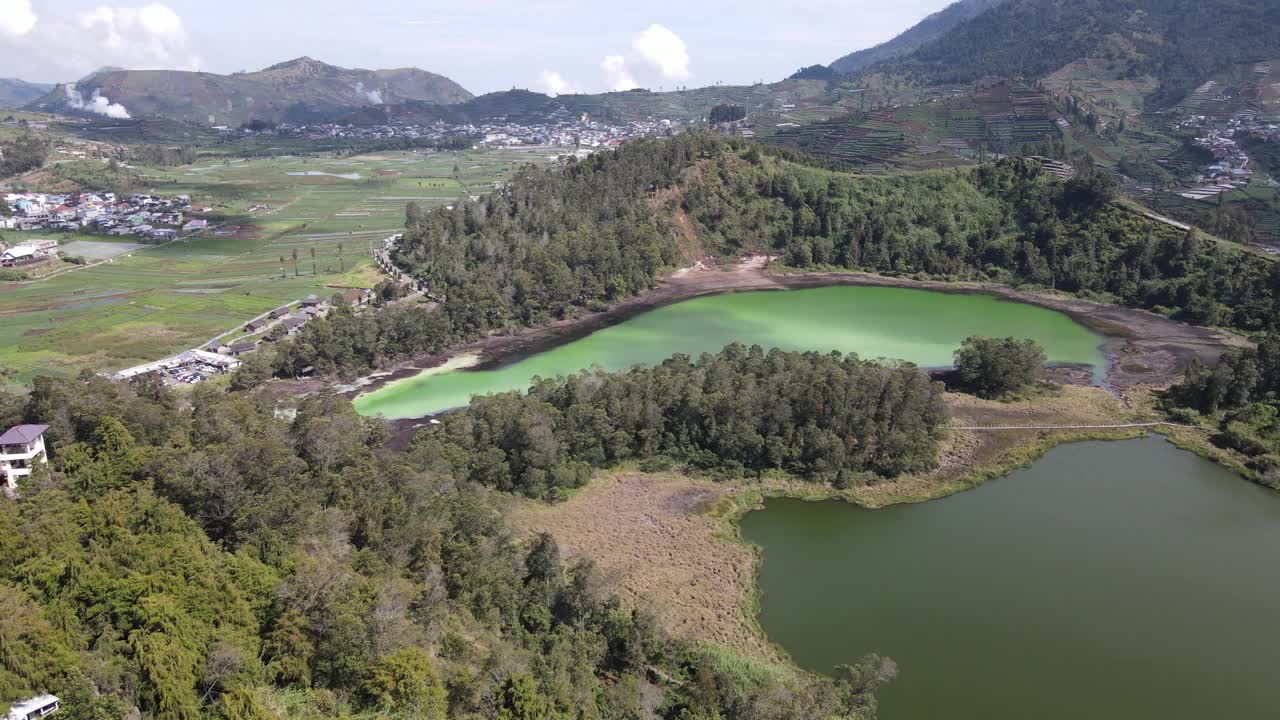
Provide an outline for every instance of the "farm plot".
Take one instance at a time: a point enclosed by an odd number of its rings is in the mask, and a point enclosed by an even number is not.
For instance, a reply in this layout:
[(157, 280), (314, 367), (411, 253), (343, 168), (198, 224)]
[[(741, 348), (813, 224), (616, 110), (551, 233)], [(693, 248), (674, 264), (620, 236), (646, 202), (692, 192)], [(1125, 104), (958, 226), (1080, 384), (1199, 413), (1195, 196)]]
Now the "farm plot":
[[(155, 193), (192, 195), (193, 206), (210, 208), (217, 225), (193, 239), (135, 250), (101, 263), (31, 283), (0, 282), (0, 384), (26, 384), (37, 374), (72, 375), (86, 368), (99, 373), (153, 360), (197, 345), (265, 311), (313, 293), (328, 296), (340, 288), (372, 285), (370, 247), (403, 227), (405, 206), (411, 199), (427, 207), (450, 204), (460, 196), (488, 191), (520, 164), (541, 160), (543, 153), (485, 151), (466, 153), (389, 153), (328, 160), (286, 158), (238, 161), (145, 171)], [(287, 173), (308, 170), (361, 176), (359, 180)]]

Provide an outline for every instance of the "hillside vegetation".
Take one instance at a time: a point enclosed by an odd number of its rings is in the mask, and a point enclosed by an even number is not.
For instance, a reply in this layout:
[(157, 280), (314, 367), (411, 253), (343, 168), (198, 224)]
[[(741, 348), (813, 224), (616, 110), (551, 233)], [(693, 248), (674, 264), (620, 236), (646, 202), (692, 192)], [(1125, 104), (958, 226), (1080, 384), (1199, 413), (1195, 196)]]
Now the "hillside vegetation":
[(770, 253), (796, 268), (849, 270), (1051, 288), (1160, 312), (1193, 323), (1260, 331), (1269, 326), (1277, 311), (1280, 270), (1268, 259), (1142, 217), (1113, 202), (1114, 188), (1107, 175), (1085, 173), (1065, 183), (1042, 171), (1037, 160), (1009, 159), (977, 167), (886, 176), (859, 176), (811, 166), (799, 156), (709, 134), (686, 134), (667, 140), (641, 141), (558, 168), (524, 170), (499, 192), (430, 213), (411, 208), (397, 262), (426, 280), (442, 303), (442, 313), (337, 314), (310, 325), (276, 357), (276, 371), (290, 376), (313, 366), (318, 372), (358, 373), (409, 353), (441, 350), (493, 330), (534, 325), (596, 309), (653, 287), (662, 273), (690, 260), (690, 238), (677, 231), (676, 212), (688, 215), (699, 254), (731, 258), (747, 254)]
[(1092, 56), (1107, 59), (1123, 68), (1121, 76), (1135, 78), (1149, 73), (1160, 81), (1154, 99), (1159, 105), (1176, 102), (1214, 73), (1234, 64), (1262, 61), (1280, 56), (1280, 6), (1265, 0), (1008, 0), (961, 24), (906, 56), (886, 61), (876, 69), (902, 74), (926, 84), (965, 83), (987, 75), (1041, 79), (1071, 62)]
[(304, 122), (331, 119), (360, 107), (412, 101), (446, 104), (467, 101), (473, 96), (449, 78), (414, 68), (378, 70), (346, 69), (303, 57), (255, 72), (228, 75), (166, 70), (108, 70), (93, 74), (70, 87), (59, 85), (28, 106), (46, 112), (77, 113), (76, 100), (87, 103), (96, 95), (122, 107), (130, 116), (175, 120), (201, 124), (238, 126), (251, 120)]
[[(28, 398), (0, 394), (0, 424), (46, 422), (53, 463), (21, 487), (21, 498), (0, 500), (0, 697), (6, 700), (48, 690), (63, 698), (62, 717), (115, 720), (141, 716), (158, 720), (268, 720), (278, 718), (524, 719), (658, 717), (667, 720), (763, 720), (814, 717), (866, 720), (875, 716), (874, 688), (892, 675), (892, 665), (874, 657), (858, 667), (840, 666), (830, 680), (738, 656), (728, 649), (693, 646), (667, 635), (650, 614), (621, 606), (609, 582), (589, 561), (565, 561), (549, 536), (516, 542), (489, 494), (427, 443), (406, 453), (383, 452), (384, 424), (357, 416), (347, 401), (323, 396), (304, 401), (291, 421), (278, 412), (275, 398), (201, 385), (186, 402), (157, 384), (118, 385), (98, 376), (72, 381), (37, 380)], [(684, 425), (693, 433), (711, 430), (709, 418)]]
[(933, 14), (890, 40), (872, 47), (854, 52), (839, 58), (830, 64), (830, 68), (839, 73), (851, 73), (864, 69), (884, 60), (905, 55), (949, 32), (966, 20), (974, 17), (997, 5), (1005, 0), (960, 0)]

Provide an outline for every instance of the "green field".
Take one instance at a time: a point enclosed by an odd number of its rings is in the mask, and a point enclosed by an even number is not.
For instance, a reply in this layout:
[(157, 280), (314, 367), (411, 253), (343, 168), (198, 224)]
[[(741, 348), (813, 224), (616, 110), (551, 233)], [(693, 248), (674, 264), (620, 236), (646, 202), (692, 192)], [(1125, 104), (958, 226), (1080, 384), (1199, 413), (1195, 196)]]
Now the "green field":
[[(142, 170), (157, 194), (191, 194), (194, 207), (212, 207), (209, 216), (219, 227), (193, 239), (128, 252), (109, 261), (28, 283), (0, 282), (0, 366), (5, 384), (23, 384), (36, 374), (73, 375), (82, 370), (109, 371), (156, 359), (198, 345), (267, 310), (315, 292), (327, 297), (341, 287), (371, 287), (379, 278), (369, 259), (371, 246), (403, 227), (405, 205), (412, 200), (429, 207), (450, 204), (461, 196), (487, 192), (521, 163), (541, 161), (543, 154), (515, 150), (436, 153), (393, 152), (336, 159), (286, 158), (205, 162), (187, 167)], [(321, 172), (333, 175), (293, 175), (289, 172)], [(25, 233), (7, 233), (9, 240), (21, 240)], [(360, 179), (333, 177), (355, 173)], [(297, 276), (291, 258), (297, 251)]]

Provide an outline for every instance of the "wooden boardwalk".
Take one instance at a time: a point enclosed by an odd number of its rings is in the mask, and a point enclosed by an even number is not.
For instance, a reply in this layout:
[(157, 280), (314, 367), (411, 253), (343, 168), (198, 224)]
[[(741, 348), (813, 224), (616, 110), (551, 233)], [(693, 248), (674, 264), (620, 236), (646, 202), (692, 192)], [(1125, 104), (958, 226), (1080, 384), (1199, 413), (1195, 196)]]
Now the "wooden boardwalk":
[(1060, 430), (1083, 429), (1118, 429), (1163, 426), (1191, 428), (1196, 426), (1192, 426), (1165, 421), (1158, 421), (1154, 422), (1090, 425), (1086, 424), (1050, 425), (994, 426), (958, 426), (948, 425), (943, 427), (948, 430), (971, 431), (1007, 431), (1030, 430)]

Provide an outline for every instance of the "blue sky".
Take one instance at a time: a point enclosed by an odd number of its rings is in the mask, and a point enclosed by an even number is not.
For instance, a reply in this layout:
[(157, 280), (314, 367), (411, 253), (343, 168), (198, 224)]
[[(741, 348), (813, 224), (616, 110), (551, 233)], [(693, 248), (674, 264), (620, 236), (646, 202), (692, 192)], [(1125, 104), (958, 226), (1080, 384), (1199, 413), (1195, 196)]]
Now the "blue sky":
[(161, 67), (225, 72), (254, 69), (302, 55), (349, 67), (418, 67), (447, 75), (476, 93), (522, 87), (543, 91), (600, 91), (633, 83), (653, 89), (778, 80), (803, 65), (830, 61), (847, 52), (883, 41), (944, 6), (948, 0), (793, 0), (789, 2), (657, 0), (641, 3), (588, 2), (581, 0), (426, 2), (313, 0), (297, 2), (230, 0), (123, 4), (71, 0), (0, 0), (0, 75), (52, 82), (78, 77), (105, 64), (134, 68)]

